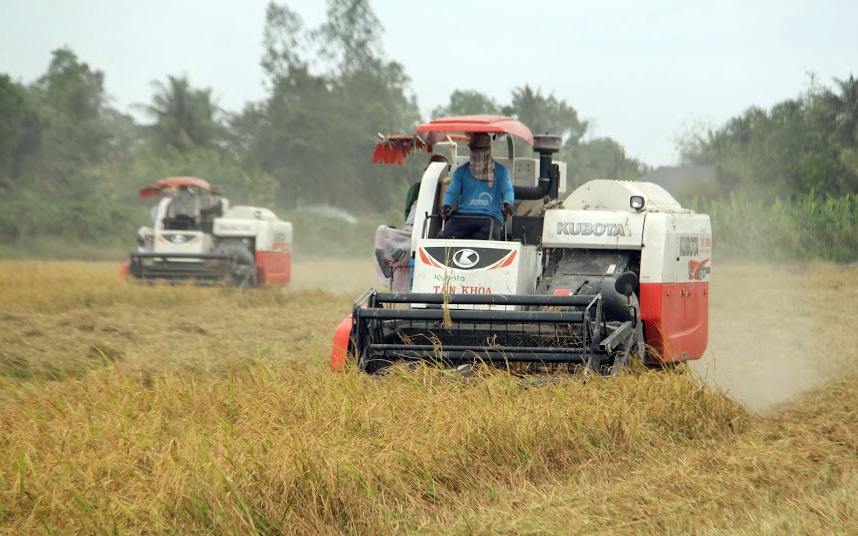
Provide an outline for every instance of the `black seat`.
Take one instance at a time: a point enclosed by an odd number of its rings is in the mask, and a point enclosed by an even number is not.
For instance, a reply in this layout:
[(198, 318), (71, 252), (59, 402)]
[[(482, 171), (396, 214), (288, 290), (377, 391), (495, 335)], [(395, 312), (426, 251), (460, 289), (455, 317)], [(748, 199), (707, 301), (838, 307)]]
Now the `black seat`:
[(171, 218), (166, 219), (165, 223), (165, 227), (170, 230), (196, 230), (196, 223), (194, 218), (188, 215), (181, 214)]

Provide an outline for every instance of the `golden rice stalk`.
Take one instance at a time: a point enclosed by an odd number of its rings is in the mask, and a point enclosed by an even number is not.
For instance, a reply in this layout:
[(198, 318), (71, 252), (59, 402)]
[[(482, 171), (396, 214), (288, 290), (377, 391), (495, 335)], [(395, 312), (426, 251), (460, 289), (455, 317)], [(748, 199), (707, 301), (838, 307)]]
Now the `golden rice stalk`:
[(443, 300), (442, 306), (443, 312), (442, 327), (448, 328), (453, 326), (449, 311), (450, 281), (450, 275), (449, 271), (450, 263), (450, 252), (448, 248), (445, 257), (445, 268), (444, 279), (442, 288)]

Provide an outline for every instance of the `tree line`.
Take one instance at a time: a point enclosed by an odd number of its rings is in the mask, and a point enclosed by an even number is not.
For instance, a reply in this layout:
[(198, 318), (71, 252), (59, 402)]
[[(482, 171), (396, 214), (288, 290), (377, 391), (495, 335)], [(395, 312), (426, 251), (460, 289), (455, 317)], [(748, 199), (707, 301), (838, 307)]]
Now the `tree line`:
[[(91, 240), (130, 232), (145, 221), (141, 205), (133, 201), (139, 186), (168, 175), (195, 175), (220, 186), (234, 202), (257, 203), (284, 210), (325, 203), (359, 214), (383, 213), (401, 205), (405, 190), (420, 174), (420, 163), (399, 166), (372, 166), (370, 156), (378, 133), (410, 133), (422, 120), (415, 93), (404, 65), (386, 58), (382, 44), (383, 28), (367, 0), (327, 0), (327, 19), (317, 27), (307, 27), (299, 15), (285, 4), (269, 3), (262, 35), (266, 97), (229, 112), (215, 102), (213, 89), (194, 87), (185, 75), (171, 75), (152, 83), (151, 101), (134, 105), (133, 110), (146, 119), (142, 121), (111, 106), (105, 88), (106, 74), (84, 61), (69, 47), (53, 50), (47, 71), (32, 83), (22, 83), (0, 73), (0, 198), (0, 238), (19, 242), (35, 235), (60, 233), (69, 238)], [(563, 134), (564, 155), (577, 182), (597, 177), (634, 179), (647, 169), (643, 163), (626, 157), (621, 144), (608, 138), (583, 142), (587, 127), (570, 104), (538, 88), (527, 86), (512, 89), (509, 104), (499, 103), (475, 89), (456, 90), (433, 114), (501, 113), (517, 117), (535, 130)], [(83, 212), (71, 220), (66, 216), (79, 210)]]
[(679, 143), (684, 163), (711, 166), (715, 168), (716, 184), (694, 199), (686, 200), (712, 216), (715, 239), (724, 255), (773, 260), (791, 260), (821, 257), (838, 261), (858, 261), (858, 107), (858, 80), (852, 74), (843, 78), (834, 78), (832, 87), (823, 86), (813, 74), (806, 90), (796, 97), (776, 104), (770, 108), (751, 107), (717, 127), (686, 135)]
[[(0, 241), (19, 244), (34, 237), (53, 236), (68, 240), (129, 244), (137, 226), (146, 222), (146, 207), (135, 198), (139, 187), (165, 175), (196, 175), (220, 186), (234, 202), (262, 204), (281, 212), (319, 204), (336, 206), (364, 216), (397, 213), (407, 188), (420, 175), (421, 161), (402, 166), (372, 166), (370, 157), (377, 133), (410, 133), (422, 120), (414, 87), (403, 65), (386, 57), (382, 44), (383, 28), (367, 0), (327, 0), (327, 18), (316, 27), (306, 27), (299, 14), (283, 3), (269, 3), (262, 35), (266, 96), (237, 110), (224, 110), (215, 101), (213, 88), (194, 87), (186, 76), (173, 74), (153, 83), (150, 101), (133, 106), (144, 121), (112, 107), (105, 89), (105, 73), (90, 65), (69, 47), (53, 50), (46, 72), (27, 84), (0, 72)], [(686, 135), (680, 142), (683, 163), (715, 167), (717, 181), (686, 202), (721, 216), (714, 225), (726, 233), (728, 219), (743, 223), (775, 208), (785, 215), (797, 207), (835, 206), (847, 211), (858, 187), (858, 85), (852, 75), (826, 87), (813, 78), (807, 92), (767, 109), (753, 107), (717, 127)], [(526, 85), (512, 88), (507, 102), (499, 102), (477, 89), (457, 89), (430, 116), (494, 113), (516, 117), (537, 132), (550, 132), (563, 137), (560, 159), (567, 161), (571, 187), (594, 178), (635, 180), (649, 171), (647, 164), (626, 156), (623, 146), (611, 138), (585, 139), (589, 127), (571, 104), (542, 89)]]
[(812, 74), (808, 89), (796, 98), (786, 100), (766, 109), (754, 105), (721, 126), (685, 136), (680, 142), (682, 158), (685, 163), (716, 166), (720, 194), (736, 192), (770, 201), (776, 198), (796, 199), (812, 193), (839, 196), (858, 192), (858, 82), (851, 73), (848, 78), (834, 78), (834, 88), (824, 87)]

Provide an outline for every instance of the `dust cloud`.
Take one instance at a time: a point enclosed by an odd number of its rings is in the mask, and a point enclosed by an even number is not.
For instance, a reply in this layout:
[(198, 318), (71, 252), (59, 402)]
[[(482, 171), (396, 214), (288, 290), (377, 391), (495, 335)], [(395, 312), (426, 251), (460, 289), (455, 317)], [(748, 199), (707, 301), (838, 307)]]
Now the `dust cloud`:
[(712, 270), (709, 349), (703, 359), (692, 364), (692, 369), (746, 405), (750, 411), (761, 412), (772, 409), (827, 381), (836, 375), (855, 371), (858, 360), (858, 330), (854, 329), (858, 316), (858, 271), (853, 267), (817, 262), (808, 265), (774, 266), (729, 264)]
[(376, 277), (371, 260), (355, 259), (296, 259), (293, 264), (292, 282), (289, 288), (304, 289), (320, 289), (332, 292), (353, 294), (355, 299), (364, 291), (370, 287), (378, 289), (382, 288)]

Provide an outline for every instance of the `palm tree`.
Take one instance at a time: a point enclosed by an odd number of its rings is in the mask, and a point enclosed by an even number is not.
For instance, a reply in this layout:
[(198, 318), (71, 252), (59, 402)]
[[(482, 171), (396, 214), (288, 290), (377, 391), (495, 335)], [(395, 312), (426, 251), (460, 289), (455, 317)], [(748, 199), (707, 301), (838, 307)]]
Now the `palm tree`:
[(827, 89), (823, 96), (824, 102), (830, 116), (834, 122), (834, 132), (842, 146), (849, 148), (855, 148), (858, 143), (858, 81), (851, 73), (849, 78), (841, 80), (834, 78), (838, 91), (837, 93)]
[(213, 101), (210, 88), (202, 89), (192, 89), (186, 76), (180, 77), (168, 76), (167, 84), (157, 81), (152, 82), (155, 93), (152, 98), (152, 104), (142, 106), (143, 111), (155, 119), (153, 129), (157, 143), (165, 148), (184, 152), (194, 147), (206, 147), (214, 145), (221, 133), (222, 128), (218, 120), (220, 110)]
[(586, 121), (580, 121), (577, 111), (564, 100), (559, 100), (552, 94), (545, 96), (538, 87), (535, 91), (528, 83), (523, 87), (515, 88), (512, 92), (512, 104), (503, 108), (501, 113), (516, 117), (525, 124), (535, 133), (548, 133), (561, 136), (568, 146), (575, 146), (586, 132), (588, 126)]

